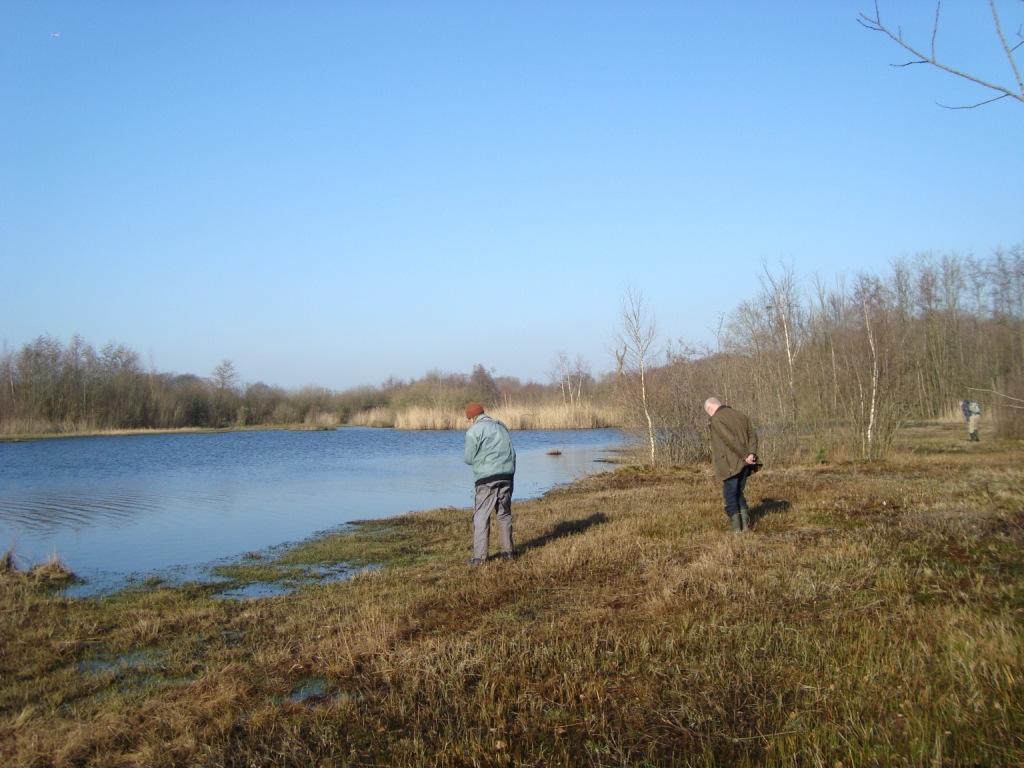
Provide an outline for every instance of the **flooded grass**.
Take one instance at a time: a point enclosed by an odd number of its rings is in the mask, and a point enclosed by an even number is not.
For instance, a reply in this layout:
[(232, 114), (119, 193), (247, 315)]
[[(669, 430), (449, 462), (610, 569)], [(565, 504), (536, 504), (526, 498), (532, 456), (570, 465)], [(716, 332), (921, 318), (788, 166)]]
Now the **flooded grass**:
[(160, 667), (162, 654), (158, 651), (150, 649), (141, 649), (115, 655), (107, 654), (84, 659), (76, 664), (76, 669), (80, 672), (92, 674), (113, 673), (119, 673), (125, 671), (135, 671), (155, 669)]
[(288, 700), (294, 703), (321, 703), (329, 698), (328, 687), (327, 681), (322, 678), (313, 677), (302, 680), (299, 684), (289, 695)]
[[(361, 572), (380, 568), (381, 564), (362, 561), (355, 563), (335, 559), (342, 549), (336, 549), (334, 560), (318, 561), (311, 559), (310, 546), (323, 544), (323, 539), (337, 534), (323, 533), (299, 544), (282, 544), (259, 551), (246, 552), (237, 560), (215, 564), (200, 564), (176, 567), (152, 574), (126, 575), (118, 573), (100, 574), (87, 581), (72, 577), (61, 579), (45, 575), (52, 565), (38, 566), (27, 573), (38, 580), (54, 581), (64, 597), (78, 599), (110, 597), (122, 592), (153, 590), (161, 588), (203, 591), (222, 599), (257, 599), (288, 595), (305, 586), (320, 585), (344, 581)], [(323, 554), (326, 550), (318, 546), (311, 551)], [(2, 569), (4, 561), (0, 561), (0, 576), (4, 573)], [(14, 573), (13, 558), (8, 557)]]
[[(210, 572), (221, 581), (214, 595), (219, 599), (249, 600), (290, 595), (305, 586), (335, 583), (350, 579), (359, 573), (379, 569), (381, 564), (362, 561), (356, 562), (337, 559), (341, 550), (336, 548), (332, 557), (327, 555), (329, 547), (318, 546), (345, 534), (324, 534), (296, 546), (289, 545), (271, 548), (263, 553), (250, 552), (243, 555), (242, 562), (217, 566)], [(311, 551), (322, 556), (315, 560)]]
[(214, 594), (217, 599), (230, 600), (250, 600), (284, 596), (292, 594), (296, 591), (297, 587), (291, 585), (275, 582), (266, 582), (256, 581), (242, 586), (219, 591)]
[[(447, 508), (352, 527), (237, 566), (306, 576), (314, 583), (272, 600), (218, 600), (215, 586), (137, 588), (102, 599), (70, 600), (26, 578), (0, 576), (0, 765), (291, 766), (410, 766), (1014, 765), (1024, 763), (1024, 480), (1015, 443), (989, 443), (984, 451), (962, 450), (960, 431), (932, 428), (915, 431), (886, 464), (768, 467), (751, 480), (747, 493), (759, 517), (753, 533), (728, 533), (716, 484), (703, 469), (625, 469), (587, 479), (514, 508), (519, 559), (469, 569), (470, 512)], [(314, 579), (371, 563), (384, 564), (335, 584)]]

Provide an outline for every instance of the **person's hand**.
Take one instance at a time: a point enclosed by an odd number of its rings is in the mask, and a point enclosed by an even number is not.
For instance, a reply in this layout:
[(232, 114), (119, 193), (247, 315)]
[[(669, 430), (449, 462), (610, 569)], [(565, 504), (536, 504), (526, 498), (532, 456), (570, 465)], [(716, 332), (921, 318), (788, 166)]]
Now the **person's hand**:
[(744, 462), (748, 465), (754, 465), (757, 463), (757, 459), (756, 454), (751, 453), (747, 455)]

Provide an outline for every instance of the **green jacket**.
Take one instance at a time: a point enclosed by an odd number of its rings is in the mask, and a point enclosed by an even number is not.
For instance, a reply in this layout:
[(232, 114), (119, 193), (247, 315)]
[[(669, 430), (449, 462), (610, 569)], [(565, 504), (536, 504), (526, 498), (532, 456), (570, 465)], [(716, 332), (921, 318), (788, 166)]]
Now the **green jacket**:
[(757, 434), (750, 420), (746, 415), (722, 404), (710, 419), (712, 464), (716, 475), (722, 481), (737, 474), (746, 466), (745, 459), (748, 454), (757, 454), (758, 444)]
[(466, 464), (472, 465), (475, 483), (479, 484), (487, 481), (504, 479), (513, 480), (516, 464), (516, 456), (508, 430), (502, 423), (491, 418), (485, 414), (480, 414), (467, 431), (465, 437), (464, 460)]

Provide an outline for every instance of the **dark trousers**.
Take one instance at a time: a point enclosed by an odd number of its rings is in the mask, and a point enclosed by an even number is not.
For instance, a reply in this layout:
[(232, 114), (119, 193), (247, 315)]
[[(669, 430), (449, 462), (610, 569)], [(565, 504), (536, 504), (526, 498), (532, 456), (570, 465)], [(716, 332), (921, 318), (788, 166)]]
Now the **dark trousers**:
[(747, 502), (744, 495), (744, 489), (747, 479), (753, 471), (753, 467), (748, 465), (735, 475), (723, 481), (723, 494), (726, 514), (730, 516), (748, 508)]

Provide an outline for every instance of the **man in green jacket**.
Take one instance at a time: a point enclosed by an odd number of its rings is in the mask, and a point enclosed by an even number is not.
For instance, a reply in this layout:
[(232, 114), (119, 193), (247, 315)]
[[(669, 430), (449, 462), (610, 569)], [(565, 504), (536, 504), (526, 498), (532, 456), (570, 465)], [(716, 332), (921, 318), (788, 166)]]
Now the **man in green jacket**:
[(501, 558), (512, 559), (513, 553), (511, 503), (516, 462), (516, 456), (508, 430), (504, 424), (486, 415), (482, 406), (474, 402), (467, 405), (465, 412), (467, 420), (472, 422), (465, 435), (464, 461), (473, 467), (475, 486), (475, 503), (472, 565), (482, 565), (488, 558), (490, 517), (492, 510), (496, 515)]
[(730, 519), (733, 531), (739, 532), (749, 529), (751, 522), (748, 506), (744, 494), (745, 481), (759, 466), (757, 454), (758, 442), (757, 434), (750, 420), (746, 415), (723, 404), (715, 397), (705, 400), (704, 408), (710, 418), (712, 464), (717, 478), (722, 481), (725, 510)]

